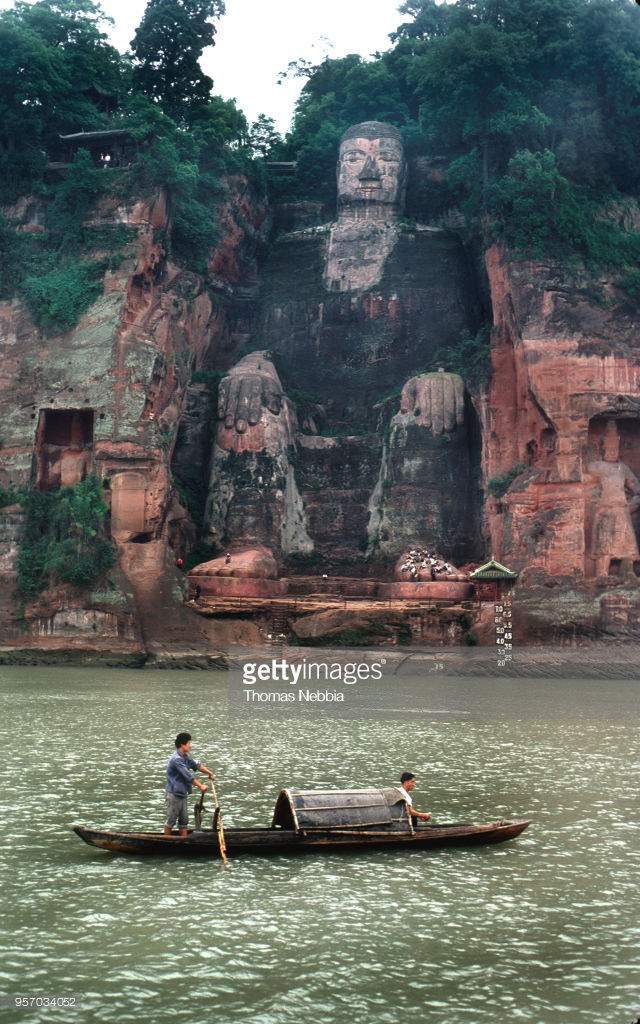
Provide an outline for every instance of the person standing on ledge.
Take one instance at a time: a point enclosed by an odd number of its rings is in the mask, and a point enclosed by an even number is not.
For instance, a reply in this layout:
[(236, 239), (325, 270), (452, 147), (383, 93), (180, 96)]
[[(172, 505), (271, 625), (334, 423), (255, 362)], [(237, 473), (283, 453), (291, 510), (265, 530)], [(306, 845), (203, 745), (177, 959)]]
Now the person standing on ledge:
[(411, 795), (410, 795), (415, 786), (415, 775), (410, 772), (404, 772), (401, 776), (401, 781), (400, 791), (406, 802), (407, 806), (408, 815), (425, 821), (429, 820), (431, 816), (429, 813), (419, 812), (414, 809)]
[(167, 819), (164, 828), (164, 836), (171, 836), (173, 826), (177, 818), (180, 837), (186, 837), (188, 821), (187, 796), (191, 793), (193, 784), (205, 793), (207, 787), (194, 778), (194, 772), (201, 771), (213, 781), (214, 775), (208, 768), (194, 759), (190, 754), (191, 744), (191, 734), (183, 732), (178, 734), (175, 740), (176, 749), (169, 760), (166, 772), (167, 781), (166, 794)]

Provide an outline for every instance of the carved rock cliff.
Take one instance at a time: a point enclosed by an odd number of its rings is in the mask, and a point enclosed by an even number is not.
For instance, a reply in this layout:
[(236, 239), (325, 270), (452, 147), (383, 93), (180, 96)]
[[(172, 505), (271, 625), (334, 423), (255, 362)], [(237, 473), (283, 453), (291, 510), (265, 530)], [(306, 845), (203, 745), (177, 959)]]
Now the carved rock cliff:
[[(638, 622), (639, 525), (637, 511), (640, 501), (640, 350), (637, 343), (640, 317), (636, 302), (605, 276), (599, 279), (555, 262), (535, 263), (511, 258), (497, 245), (487, 252), (486, 264), (493, 306), (492, 373), (486, 397), (480, 404), (484, 478), (487, 485), (486, 524), (489, 545), (496, 557), (521, 573), (519, 589), (529, 634), (588, 632), (633, 632)], [(618, 610), (615, 618), (610, 611), (612, 598)]]
[[(114, 653), (134, 663), (181, 646), (195, 655), (208, 652), (224, 633), (223, 626), (184, 607), (187, 583), (175, 563), (200, 538), (219, 551), (264, 544), (276, 557), (281, 575), (299, 567), (352, 577), (369, 574), (390, 580), (395, 559), (411, 545), (433, 547), (457, 566), (493, 555), (518, 573), (515, 635), (520, 639), (637, 636), (640, 631), (640, 361), (638, 308), (615, 283), (560, 264), (516, 260), (497, 245), (488, 250), (482, 272), (455, 232), (398, 225), (378, 280), (353, 291), (328, 288), (325, 274), (330, 228), (317, 224), (276, 237), (264, 260), (270, 213), (240, 177), (232, 179), (216, 213), (223, 235), (203, 277), (176, 265), (167, 253), (171, 210), (163, 193), (128, 204), (105, 198), (96, 215), (98, 223), (123, 223), (133, 230), (119, 266), (106, 274), (103, 293), (73, 330), (53, 335), (40, 332), (19, 300), (0, 303), (0, 486), (46, 489), (75, 483), (92, 471), (102, 482), (119, 559), (109, 588), (92, 594), (61, 587), (21, 610), (13, 595), (22, 512), (17, 505), (0, 512), (0, 607), (3, 612), (2, 644), (46, 651), (83, 646)], [(485, 388), (470, 396), (456, 375), (432, 372), (435, 353), (474, 332), (491, 318), (491, 370)], [(201, 489), (201, 522), (180, 503), (171, 473)], [(33, 228), (33, 203), (21, 205), (24, 230)], [(485, 613), (477, 635), (491, 639)], [(253, 622), (243, 636), (259, 637)]]
[[(231, 179), (217, 216), (224, 229), (220, 246), (212, 255), (207, 280), (173, 263), (166, 252), (172, 214), (164, 192), (128, 204), (105, 196), (91, 223), (127, 225), (133, 238), (125, 247), (118, 268), (105, 274), (103, 293), (71, 331), (46, 334), (37, 329), (24, 305), (18, 300), (0, 303), (0, 407), (3, 412), (3, 434), (0, 452), (0, 485), (7, 489), (28, 488), (47, 490), (58, 485), (74, 485), (91, 472), (99, 476), (110, 512), (111, 533), (128, 580), (126, 601), (120, 594), (121, 633), (137, 648), (154, 604), (163, 593), (175, 623), (176, 587), (181, 609), (182, 589), (171, 553), (185, 538), (186, 513), (180, 506), (171, 480), (171, 459), (180, 426), (195, 398), (189, 383), (193, 369), (206, 367), (212, 351), (234, 349), (243, 335), (246, 309), (253, 301), (257, 277), (257, 253), (264, 234), (266, 211), (242, 177)], [(20, 530), (20, 511), (12, 518), (4, 511), (3, 588), (8, 592), (14, 587), (15, 542)], [(195, 441), (206, 474), (209, 439), (202, 437), (203, 416), (194, 416)], [(35, 606), (31, 617), (28, 607), (21, 627), (39, 637), (47, 634)], [(89, 595), (68, 593), (64, 601), (92, 603)], [(89, 615), (85, 629), (92, 640), (101, 632)], [(193, 635), (193, 617), (184, 623), (184, 638)], [(136, 623), (135, 637), (125, 625), (130, 620)], [(26, 219), (33, 204), (23, 204)], [(147, 559), (144, 548), (155, 553)]]

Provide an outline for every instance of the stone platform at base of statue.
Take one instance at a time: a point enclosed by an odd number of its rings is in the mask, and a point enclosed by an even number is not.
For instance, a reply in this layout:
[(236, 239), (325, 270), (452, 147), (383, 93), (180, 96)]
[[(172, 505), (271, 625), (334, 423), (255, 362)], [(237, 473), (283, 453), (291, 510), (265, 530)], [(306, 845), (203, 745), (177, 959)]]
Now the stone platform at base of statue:
[(364, 599), (385, 601), (394, 600), (414, 600), (458, 602), (470, 599), (474, 594), (474, 586), (468, 582), (456, 581), (404, 582), (378, 583), (373, 589), (370, 581), (348, 580), (330, 581), (318, 579), (313, 587), (308, 577), (305, 586), (296, 585), (293, 580), (199, 575), (193, 572), (189, 573), (190, 597), (194, 597), (196, 584), (200, 586), (200, 593), (203, 598), (245, 598), (272, 599), (288, 597), (293, 600), (302, 599), (306, 596), (318, 598)]
[(277, 598), (287, 594), (288, 588), (286, 580), (223, 576), (201, 576), (189, 573), (190, 587), (190, 597), (194, 596), (196, 584), (201, 587), (201, 597), (235, 597), (258, 598)]
[(380, 584), (377, 597), (382, 600), (433, 600), (462, 601), (473, 597), (474, 589), (472, 583), (457, 581), (442, 581), (420, 582), (397, 582)]
[(380, 585), (380, 581), (376, 579), (333, 576), (292, 576), (288, 578), (289, 594), (304, 596), (314, 594), (330, 596), (332, 595), (344, 597), (367, 598), (376, 599)]

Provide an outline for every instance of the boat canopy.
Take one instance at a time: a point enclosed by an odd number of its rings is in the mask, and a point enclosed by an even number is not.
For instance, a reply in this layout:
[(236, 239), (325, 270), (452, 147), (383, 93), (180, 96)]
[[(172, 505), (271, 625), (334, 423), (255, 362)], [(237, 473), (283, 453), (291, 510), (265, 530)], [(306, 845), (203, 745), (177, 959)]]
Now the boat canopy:
[(277, 798), (272, 825), (299, 832), (315, 829), (364, 829), (372, 827), (406, 831), (411, 828), (405, 799), (398, 788), (377, 789), (300, 791), (296, 789), (283, 789)]

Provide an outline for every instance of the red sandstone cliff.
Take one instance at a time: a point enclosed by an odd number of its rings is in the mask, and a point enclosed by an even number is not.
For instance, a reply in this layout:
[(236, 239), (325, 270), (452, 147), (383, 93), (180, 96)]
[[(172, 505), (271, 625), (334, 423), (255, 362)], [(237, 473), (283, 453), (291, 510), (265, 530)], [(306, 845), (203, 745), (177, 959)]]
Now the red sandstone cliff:
[(485, 255), (493, 308), (492, 373), (486, 397), (480, 404), (483, 433), (483, 471), (488, 490), (485, 507), (485, 525), (489, 549), (501, 561), (520, 572), (518, 597), (520, 637), (550, 638), (580, 635), (637, 635), (640, 619), (640, 556), (638, 552), (640, 489), (640, 353), (637, 343), (640, 316), (636, 304), (607, 276), (597, 280), (582, 271), (553, 263), (536, 263), (512, 259), (497, 245)]
[[(620, 567), (615, 563), (637, 560), (637, 553), (613, 531), (610, 537), (594, 536), (603, 494), (596, 463), (603, 458), (606, 432), (619, 435), (618, 462), (627, 465), (635, 477), (640, 473), (640, 354), (636, 342), (640, 316), (623, 293), (607, 280), (596, 281), (559, 265), (510, 260), (497, 245), (485, 256), (493, 303), (492, 375), (483, 409), (483, 469), (487, 482), (522, 467), (502, 497), (487, 498), (486, 511), (491, 548), (519, 571), (538, 567), (549, 574), (589, 579)], [(635, 519), (634, 501), (628, 500), (628, 517)]]
[[(105, 276), (104, 293), (73, 330), (53, 336), (40, 333), (19, 301), (0, 303), (0, 407), (3, 415), (0, 482), (3, 487), (69, 485), (93, 471), (104, 481), (119, 558), (114, 595), (59, 590), (27, 608), (22, 619), (11, 596), (20, 510), (5, 511), (0, 518), (0, 604), (5, 618), (0, 641), (16, 645), (96, 645), (137, 658), (165, 642), (206, 651), (218, 631), (182, 609), (183, 580), (174, 565), (178, 547), (194, 532), (171, 484), (171, 462), (181, 427), (180, 457), (206, 475), (211, 442), (202, 428), (209, 416), (206, 389), (188, 384), (193, 369), (229, 369), (251, 334), (288, 361), (289, 383), (320, 395), (333, 437), (305, 433), (295, 469), (300, 474), (303, 511), (325, 557), (342, 548), (342, 558), (359, 558), (371, 497), (380, 483), (380, 506), (397, 534), (423, 515), (424, 466), (433, 464), (436, 441), (450, 460), (451, 438), (391, 449), (384, 478), (372, 406), (381, 393), (407, 380), (437, 342), (418, 334), (429, 321), (429, 309), (461, 303), (468, 277), (454, 279), (460, 258), (440, 264), (429, 255), (450, 238), (402, 238), (401, 251), (378, 289), (357, 299), (307, 294), (310, 275), (291, 264), (302, 252), (302, 243), (277, 246), (261, 312), (257, 306), (258, 252), (264, 241), (268, 213), (243, 179), (233, 179), (217, 213), (223, 239), (210, 260), (207, 280), (174, 264), (166, 254), (170, 214), (163, 194), (129, 205), (105, 199), (96, 217), (104, 222), (122, 221), (136, 230), (118, 268)], [(492, 371), (485, 393), (476, 399), (485, 498), (483, 523), (486, 551), (518, 571), (519, 639), (585, 634), (636, 635), (640, 627), (638, 512), (640, 505), (640, 355), (635, 341), (640, 315), (619, 286), (558, 264), (515, 260), (496, 245), (485, 255), (493, 318), (491, 346)], [(269, 510), (261, 476), (253, 506), (235, 480), (243, 516), (252, 528)], [(438, 277), (430, 290), (411, 281), (412, 258), (419, 243), (424, 264)], [(393, 469), (406, 493), (408, 479), (417, 500), (395, 499)], [(307, 246), (320, 253), (323, 243), (311, 237)], [(24, 228), (29, 228), (29, 204), (23, 204)], [(436, 511), (442, 507), (442, 495), (434, 489)], [(490, 640), (485, 623), (477, 633)]]
[[(133, 230), (134, 239), (124, 247), (119, 268), (105, 274), (103, 293), (71, 331), (47, 335), (37, 329), (21, 301), (0, 302), (0, 407), (4, 426), (0, 454), (0, 485), (7, 488), (73, 485), (93, 471), (104, 483), (104, 493), (110, 506), (112, 535), (133, 593), (120, 592), (115, 616), (119, 624), (107, 637), (125, 637), (135, 647), (147, 604), (164, 591), (175, 621), (176, 594), (170, 595), (175, 558), (165, 553), (178, 542), (185, 518), (172, 486), (170, 464), (192, 371), (203, 367), (216, 349), (235, 348), (243, 334), (243, 304), (256, 283), (256, 251), (267, 213), (243, 178), (232, 178), (216, 216), (223, 227), (222, 241), (210, 259), (208, 280), (173, 264), (166, 254), (171, 215), (164, 192), (129, 204), (105, 196), (91, 221), (97, 225), (123, 223)], [(16, 512), (13, 519), (3, 516), (6, 536), (0, 537), (4, 592), (14, 588), (13, 563), (21, 516)], [(40, 603), (27, 610), (22, 623), (32, 635), (65, 634), (61, 618), (55, 625), (55, 609)], [(59, 599), (68, 607), (93, 606), (89, 595), (70, 591)], [(25, 203), (11, 213), (22, 217), (24, 231), (32, 229), (33, 204)], [(101, 632), (94, 615), (85, 622), (90, 640)], [(142, 546), (162, 550), (151, 560), (140, 557)], [(20, 634), (15, 627), (6, 629), (11, 642)], [(80, 615), (73, 634), (82, 634), (83, 621)], [(148, 564), (154, 580), (143, 569)]]

